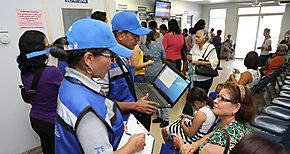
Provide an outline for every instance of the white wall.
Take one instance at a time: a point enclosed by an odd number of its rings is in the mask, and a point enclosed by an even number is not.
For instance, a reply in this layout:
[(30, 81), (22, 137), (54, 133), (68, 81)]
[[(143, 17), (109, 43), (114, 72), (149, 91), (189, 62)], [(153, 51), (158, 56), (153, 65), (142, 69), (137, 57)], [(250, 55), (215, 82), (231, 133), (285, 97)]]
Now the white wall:
[[(225, 8), (227, 9), (227, 13), (226, 20), (224, 36), (225, 36), (226, 38), (227, 34), (232, 34), (232, 37), (235, 41), (236, 39), (238, 24), (238, 8), (241, 7), (245, 7), (245, 5), (241, 5), (234, 3), (227, 3), (229, 4), (224, 4), (206, 5), (202, 5), (202, 12), (201, 16), (205, 19), (207, 26), (209, 23), (209, 15), (210, 9), (214, 9)], [(282, 39), (286, 30), (290, 29), (290, 5), (287, 5), (286, 8), (285, 13), (284, 13), (281, 27), (280, 40)]]
[(284, 35), (286, 31), (290, 30), (290, 19), (289, 21), (290, 17), (290, 5), (287, 5), (285, 10), (285, 14), (283, 15), (281, 29), (279, 39), (280, 40), (284, 39)]
[(50, 41), (50, 42), (63, 35), (62, 17), (61, 12), (61, 7), (80, 8), (90, 8), (94, 10), (107, 10), (110, 18), (115, 12), (115, 0), (88, 0), (89, 4), (68, 4), (58, 0), (21, 0), (15, 1), (6, 1), (0, 5), (0, 27), (9, 31), (9, 36), (12, 41), (8, 44), (0, 44), (0, 50), (1, 54), (0, 59), (0, 64), (1, 78), (0, 83), (1, 87), (0, 94), (1, 105), (0, 112), (0, 119), (1, 123), (0, 132), (0, 154), (16, 154), (36, 146), (40, 145), (39, 139), (30, 126), (29, 115), (30, 105), (24, 104), (21, 98), (18, 86), (21, 83), (20, 78), (20, 73), (17, 67), (16, 58), (19, 53), (17, 44), (20, 36), (24, 31), (18, 28), (16, 14), (16, 8), (23, 9), (37, 9), (44, 10), (45, 17), (44, 22), (45, 28), (40, 30), (46, 33)]

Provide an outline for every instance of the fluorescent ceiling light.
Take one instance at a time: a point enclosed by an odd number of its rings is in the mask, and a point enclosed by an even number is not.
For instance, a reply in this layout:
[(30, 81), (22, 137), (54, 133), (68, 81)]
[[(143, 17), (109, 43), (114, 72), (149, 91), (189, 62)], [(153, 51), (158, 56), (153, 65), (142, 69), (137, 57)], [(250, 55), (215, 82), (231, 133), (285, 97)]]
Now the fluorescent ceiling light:
[(185, 1), (196, 2), (201, 2), (205, 0), (187, 0)]
[(225, 0), (210, 0), (210, 2), (217, 3), (221, 2), (225, 2)]

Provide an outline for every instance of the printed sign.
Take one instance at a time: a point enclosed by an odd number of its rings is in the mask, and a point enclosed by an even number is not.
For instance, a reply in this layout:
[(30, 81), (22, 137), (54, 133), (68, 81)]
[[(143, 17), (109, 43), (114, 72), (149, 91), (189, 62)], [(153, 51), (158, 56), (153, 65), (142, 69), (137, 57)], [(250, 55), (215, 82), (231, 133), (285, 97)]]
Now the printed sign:
[(65, 2), (70, 3), (88, 3), (88, 0), (65, 0)]
[(125, 4), (118, 4), (118, 9), (121, 10), (126, 10), (127, 9), (127, 5)]
[(141, 12), (146, 12), (147, 8), (146, 6), (138, 6), (138, 11)]
[(18, 21), (19, 29), (37, 28), (44, 28), (43, 19), (43, 10), (32, 10), (16, 9)]

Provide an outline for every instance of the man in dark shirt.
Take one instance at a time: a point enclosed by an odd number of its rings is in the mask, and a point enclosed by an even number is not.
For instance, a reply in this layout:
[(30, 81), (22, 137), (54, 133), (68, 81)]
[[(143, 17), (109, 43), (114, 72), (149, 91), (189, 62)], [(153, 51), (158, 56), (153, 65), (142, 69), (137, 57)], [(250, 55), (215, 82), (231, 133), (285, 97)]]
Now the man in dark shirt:
[(220, 30), (218, 30), (217, 33), (216, 37), (215, 35), (214, 37), (212, 41), (212, 42), (216, 49), (217, 55), (219, 62), (217, 68), (218, 70), (222, 70), (222, 68), (220, 66), (220, 61), (221, 47), (221, 36), (220, 38), (222, 31)]

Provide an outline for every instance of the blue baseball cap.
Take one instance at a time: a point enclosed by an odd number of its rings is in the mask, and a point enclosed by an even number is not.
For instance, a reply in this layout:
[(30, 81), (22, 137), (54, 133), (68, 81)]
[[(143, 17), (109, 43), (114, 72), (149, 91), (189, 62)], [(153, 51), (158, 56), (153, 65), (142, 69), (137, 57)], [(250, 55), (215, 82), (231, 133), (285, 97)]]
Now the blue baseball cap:
[(142, 36), (148, 34), (151, 30), (147, 28), (142, 27), (140, 23), (140, 21), (137, 16), (137, 15), (131, 12), (125, 11), (118, 13), (113, 17), (112, 22), (112, 29), (115, 30), (119, 30), (128, 31), (136, 35), (140, 35)]
[(86, 19), (81, 19), (74, 22), (66, 33), (67, 38), (69, 43), (74, 50), (82, 49), (99, 48), (105, 48), (123, 57), (129, 57), (133, 54), (131, 50), (123, 46), (118, 43), (117, 42), (114, 35), (111, 30), (107, 24), (101, 21), (96, 20), (88, 18), (84, 18)]

